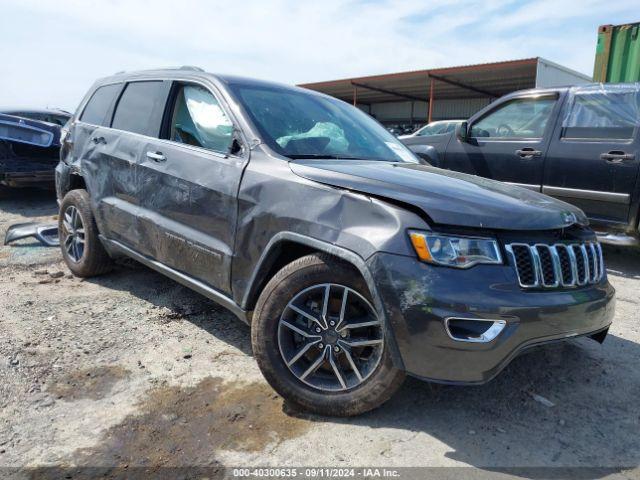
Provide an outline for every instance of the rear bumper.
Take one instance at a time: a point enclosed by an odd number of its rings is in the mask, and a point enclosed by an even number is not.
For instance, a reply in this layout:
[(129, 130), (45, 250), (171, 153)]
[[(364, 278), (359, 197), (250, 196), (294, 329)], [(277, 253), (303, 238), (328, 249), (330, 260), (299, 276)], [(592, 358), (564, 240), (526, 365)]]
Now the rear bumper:
[[(514, 270), (508, 266), (479, 266), (466, 270), (436, 267), (422, 263), (410, 257), (379, 253), (370, 258), (369, 264), (405, 369), (411, 375), (432, 381), (460, 384), (482, 384), (493, 378), (520, 352), (535, 345), (604, 331), (608, 328), (614, 315), (615, 291), (605, 278), (599, 284), (570, 290), (524, 291), (518, 288)], [(445, 327), (445, 320), (452, 317), (468, 319), (499, 320), (506, 322), (504, 328), (494, 340), (484, 343), (470, 343), (452, 339)]]
[(5, 157), (0, 159), (0, 184), (11, 187), (32, 186), (44, 186), (53, 187), (55, 177), (54, 172), (56, 159), (42, 158), (36, 158), (19, 156), (13, 157)]
[(53, 187), (54, 183), (54, 171), (52, 169), (47, 171), (11, 172), (6, 172), (0, 173), (0, 184), (11, 187), (43, 186), (49, 187)]

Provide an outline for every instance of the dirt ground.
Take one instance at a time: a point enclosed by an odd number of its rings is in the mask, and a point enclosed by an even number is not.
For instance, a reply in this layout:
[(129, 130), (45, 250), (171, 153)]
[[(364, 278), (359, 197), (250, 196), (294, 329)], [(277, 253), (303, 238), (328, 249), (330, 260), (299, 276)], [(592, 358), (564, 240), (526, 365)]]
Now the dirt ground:
[[(640, 457), (640, 255), (629, 251), (605, 249), (609, 278), (617, 290), (617, 316), (604, 346), (586, 338), (538, 349), (517, 358), (497, 379), (482, 387), (436, 386), (409, 379), (396, 396), (379, 410), (351, 419), (320, 418), (293, 410), (264, 381), (252, 357), (249, 329), (224, 309), (172, 281), (141, 266), (120, 266), (111, 274), (84, 281), (69, 275), (58, 251), (27, 240), (15, 246), (0, 246), (0, 467), (92, 466), (149, 467), (207, 466), (381, 466), (471, 466), (496, 475), (506, 467), (607, 467), (603, 470), (584, 469), (583, 478), (639, 478)], [(15, 191), (0, 198), (0, 236), (13, 222), (53, 220), (57, 210), (51, 193)]]

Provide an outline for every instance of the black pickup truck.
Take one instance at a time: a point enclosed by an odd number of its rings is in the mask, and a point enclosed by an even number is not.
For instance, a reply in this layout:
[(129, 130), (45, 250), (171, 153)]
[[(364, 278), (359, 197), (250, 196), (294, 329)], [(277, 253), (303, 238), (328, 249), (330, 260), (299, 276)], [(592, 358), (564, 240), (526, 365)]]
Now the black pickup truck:
[(640, 84), (595, 84), (583, 86), (519, 91), (500, 98), (459, 126), (455, 132), (425, 137), (412, 137), (401, 139), (410, 149), (435, 166), (498, 180), (544, 193), (580, 207), (588, 216), (601, 241), (621, 245), (638, 245), (640, 238), (638, 226), (640, 203), (639, 157), (640, 129)]

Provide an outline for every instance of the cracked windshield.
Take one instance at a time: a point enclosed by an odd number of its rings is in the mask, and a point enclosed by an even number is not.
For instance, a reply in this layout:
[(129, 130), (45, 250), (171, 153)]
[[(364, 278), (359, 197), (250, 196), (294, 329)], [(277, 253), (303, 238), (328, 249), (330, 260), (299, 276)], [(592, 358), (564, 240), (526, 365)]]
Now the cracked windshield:
[(271, 87), (236, 85), (231, 86), (260, 132), (263, 139), (273, 150), (292, 159), (305, 158), (317, 158), (371, 160), (418, 163), (417, 157), (374, 120), (364, 113), (339, 100), (329, 99), (320, 95)]

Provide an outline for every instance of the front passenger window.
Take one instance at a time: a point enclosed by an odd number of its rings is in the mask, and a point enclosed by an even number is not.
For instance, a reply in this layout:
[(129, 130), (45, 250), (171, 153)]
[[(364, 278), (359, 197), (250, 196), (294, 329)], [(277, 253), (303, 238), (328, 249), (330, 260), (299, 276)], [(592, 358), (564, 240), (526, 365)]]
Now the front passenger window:
[(170, 140), (177, 142), (204, 148), (223, 153), (228, 153), (233, 139), (233, 125), (222, 109), (219, 103), (210, 91), (203, 87), (195, 85), (181, 85), (176, 99), (171, 123)]
[(495, 138), (520, 138), (537, 139), (542, 137), (556, 100), (556, 96), (546, 97), (515, 99), (504, 104), (482, 118), (471, 127), (471, 137), (478, 138), (484, 137)]

